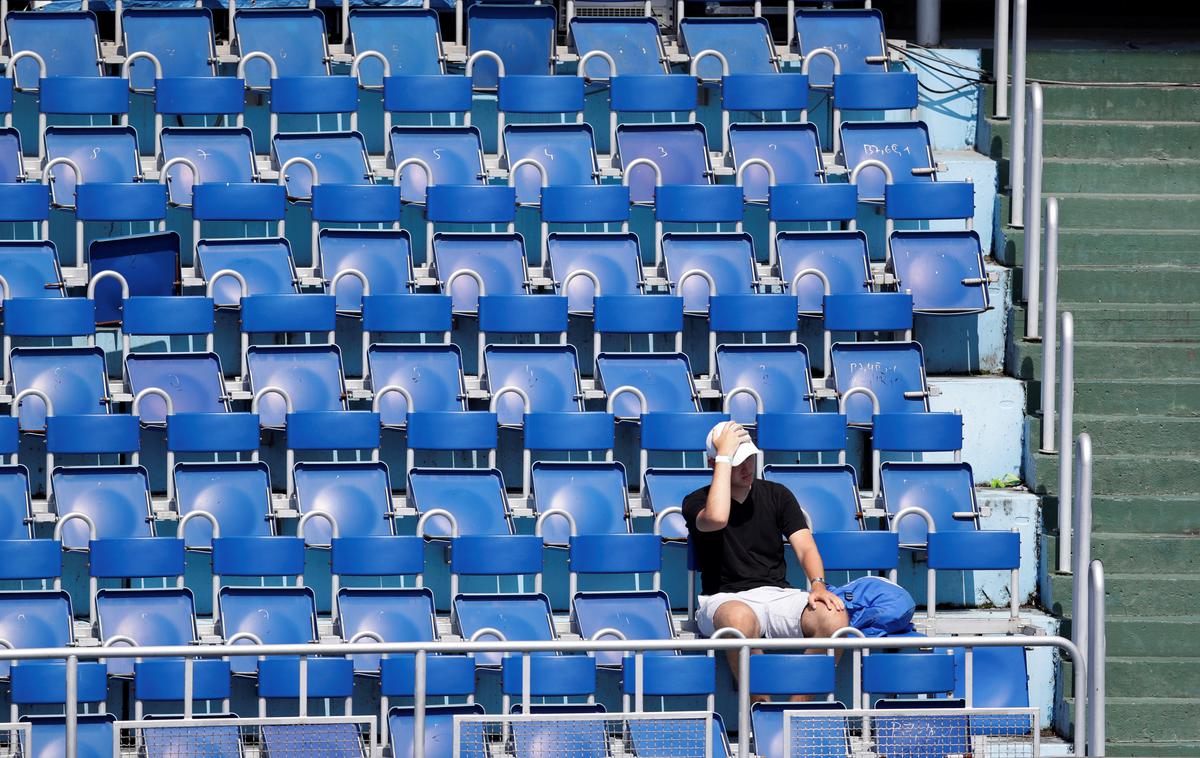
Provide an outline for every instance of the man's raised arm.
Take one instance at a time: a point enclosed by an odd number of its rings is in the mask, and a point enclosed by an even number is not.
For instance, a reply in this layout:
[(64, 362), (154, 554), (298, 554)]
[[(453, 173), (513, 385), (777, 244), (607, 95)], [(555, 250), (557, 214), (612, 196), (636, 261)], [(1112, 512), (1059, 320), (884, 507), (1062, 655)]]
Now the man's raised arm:
[(709, 461), (713, 469), (713, 475), (705, 506), (698, 514), (696, 520), (696, 528), (702, 532), (718, 531), (725, 528), (728, 522), (731, 505), (731, 457), (742, 443), (750, 441), (749, 433), (739, 424), (731, 422), (726, 424), (716, 441), (717, 458)]

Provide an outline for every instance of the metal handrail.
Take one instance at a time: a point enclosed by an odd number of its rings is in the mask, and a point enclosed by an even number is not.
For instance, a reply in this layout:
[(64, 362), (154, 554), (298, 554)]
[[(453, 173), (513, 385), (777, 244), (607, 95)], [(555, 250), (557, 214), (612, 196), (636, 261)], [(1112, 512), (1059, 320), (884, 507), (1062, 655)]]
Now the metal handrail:
[[(12, 650), (0, 648), (0, 660), (66, 660), (66, 753), (69, 758), (77, 758), (78, 716), (77, 687), (78, 662), (106, 658), (213, 658), (230, 656), (291, 657), (415, 654), (413, 715), (419, 726), (424, 726), (427, 653), (457, 653), (474, 654), (488, 652), (507, 654), (680, 651), (685, 652), (812, 650), (868, 650), (964, 647), (968, 649), (987, 647), (1056, 647), (1073, 662), (1075, 692), (1084, 693), (1090, 682), (1099, 685), (1101, 698), (1091, 698), (1090, 703), (1103, 703), (1103, 672), (1088, 680), (1088, 666), (1073, 641), (1057, 635), (1017, 635), (968, 637), (850, 637), (794, 639), (779, 638), (767, 639), (666, 639), (629, 641), (620, 639), (515, 641), (497, 639), (372, 643), (230, 644), (193, 646), (99, 647), (68, 647)], [(1077, 697), (1074, 704), (1075, 730), (1075, 755), (1084, 755), (1085, 730), (1080, 725), (1089, 725), (1087, 734), (1096, 734), (1097, 725), (1088, 723), (1088, 698)], [(740, 723), (749, 724), (749, 676), (738, 678)], [(415, 739), (414, 758), (424, 758), (424, 740)], [(304, 699), (306, 681), (302, 679), (300, 697)], [(184, 678), (192, 676), (192, 667), (185, 667)], [(640, 696), (640, 678), (635, 696)]]
[(995, 5), (993, 60), (994, 78), (994, 118), (999, 119), (1008, 119), (1008, 102), (1007, 98), (1009, 59), (1009, 0), (996, 0)]
[[(1072, 639), (1085, 657), (1089, 650), (1089, 635), (1086, 621), (1089, 617), (1089, 599), (1086, 585), (1088, 568), (1091, 562), (1092, 500), (1092, 445), (1090, 435), (1085, 432), (1080, 434), (1076, 442), (1075, 483), (1073, 502), (1073, 532), (1072, 536), (1073, 550), (1068, 555), (1073, 558), (1072, 566), (1073, 580), (1073, 600), (1072, 617), (1075, 621), (1072, 626)], [(1060, 536), (1060, 540), (1066, 541), (1065, 537)]]
[(1059, 414), (1059, 442), (1060, 450), (1058, 495), (1059, 531), (1058, 572), (1065, 572), (1070, 569), (1071, 549), (1072, 459), (1074, 383), (1074, 334), (1073, 317), (1070, 312), (1064, 312), (1061, 317), (1061, 367)]
[[(1022, 224), (1014, 221), (1013, 226), (1024, 226), (1024, 289), (1027, 305), (1027, 311), (1025, 335), (1027, 339), (1037, 339), (1039, 332), (1038, 315), (1040, 283), (1041, 249), (1041, 203), (1043, 156), (1043, 96), (1040, 84), (1034, 83), (1029, 89), (1029, 117), (1024, 148), (1028, 151), (1023, 160), (1023, 167), (1028, 183), (1028, 188), (1018, 188), (1014, 180), (1011, 203), (1014, 209), (1022, 205)], [(1012, 170), (1016, 171), (1016, 158), (1014, 154)], [(1018, 190), (1028, 191), (1022, 198), (1018, 194)]]
[[(1056, 452), (1054, 437), (1055, 415), (1056, 354), (1057, 346), (1058, 269), (1058, 238), (1059, 218), (1057, 198), (1050, 197), (1045, 202), (1045, 283), (1043, 320), (1045, 331), (1042, 341), (1041, 411), (1042, 415), (1041, 452), (1049, 454)], [(1027, 312), (1027, 333), (1029, 329), (1030, 318), (1036, 318), (1035, 305), (1031, 302)], [(1033, 328), (1036, 332), (1037, 325), (1035, 320)]]
[(1026, 44), (1028, 0), (1013, 0), (1012, 63), (1013, 75), (1011, 101), (1012, 117), (1010, 135), (1012, 149), (1010, 154), (1011, 198), (1010, 219), (1013, 226), (1023, 226), (1026, 135)]
[[(1106, 756), (1106, 727), (1105, 723), (1106, 699), (1106, 637), (1105, 633), (1106, 611), (1105, 582), (1104, 569), (1100, 560), (1090, 562), (1088, 589), (1091, 611), (1088, 618), (1090, 642), (1087, 661), (1087, 756)], [(1079, 754), (1079, 740), (1076, 736), (1076, 754)]]

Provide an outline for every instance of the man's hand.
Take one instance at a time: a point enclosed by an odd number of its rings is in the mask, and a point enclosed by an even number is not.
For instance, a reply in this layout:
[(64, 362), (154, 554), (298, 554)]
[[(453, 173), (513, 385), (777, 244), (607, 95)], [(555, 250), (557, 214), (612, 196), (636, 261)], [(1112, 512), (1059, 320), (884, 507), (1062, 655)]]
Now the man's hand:
[(734, 422), (728, 422), (715, 441), (715, 447), (718, 455), (731, 456), (735, 453), (741, 444), (745, 442), (750, 442), (750, 436), (743, 426)]
[(815, 609), (818, 604), (823, 605), (828, 609), (834, 611), (841, 611), (845, 609), (843, 602), (839, 597), (829, 591), (822, 583), (818, 583), (809, 593), (808, 604), (808, 608)]

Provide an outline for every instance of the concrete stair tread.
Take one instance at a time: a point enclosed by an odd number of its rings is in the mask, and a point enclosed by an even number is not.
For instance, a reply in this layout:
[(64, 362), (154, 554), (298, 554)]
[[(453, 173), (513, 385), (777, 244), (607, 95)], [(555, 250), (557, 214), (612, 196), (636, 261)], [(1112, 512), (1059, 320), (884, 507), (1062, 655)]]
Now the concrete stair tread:
[(1152, 128), (1157, 126), (1182, 127), (1193, 127), (1200, 128), (1200, 121), (1194, 120), (1181, 121), (1177, 120), (1165, 120), (1159, 121), (1144, 119), (1087, 119), (1065, 118), (1043, 118), (1043, 124), (1047, 126), (1057, 124), (1079, 126), (1118, 125), (1119, 126), (1132, 126)]

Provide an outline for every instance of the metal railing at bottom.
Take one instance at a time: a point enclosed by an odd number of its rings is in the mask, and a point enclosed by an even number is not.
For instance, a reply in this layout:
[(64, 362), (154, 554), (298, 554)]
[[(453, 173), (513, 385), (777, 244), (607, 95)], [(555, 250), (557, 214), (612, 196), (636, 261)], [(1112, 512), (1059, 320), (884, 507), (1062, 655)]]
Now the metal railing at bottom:
[[(802, 650), (851, 651), (855, 704), (862, 701), (862, 659), (873, 651), (963, 647), (967, 704), (971, 707), (974, 649), (989, 647), (1055, 648), (1073, 662), (1074, 692), (1088, 692), (1087, 665), (1073, 641), (1056, 635), (957, 636), (865, 638), (853, 637), (794, 639), (750, 639), (727, 637), (718, 639), (501, 641), (497, 640), (382, 643), (259, 644), (125, 647), (73, 647), (22, 649), (0, 648), (0, 661), (66, 660), (65, 758), (78, 757), (78, 662), (120, 658), (148, 659), (157, 658), (206, 658), (299, 656), (301, 663), (300, 690), (301, 702), (306, 702), (304, 664), (308, 656), (414, 655), (413, 718), (413, 757), (424, 758), (424, 728), (426, 712), (427, 655), (496, 653), (523, 656), (526, 671), (531, 663), (528, 654), (626, 652), (638, 659), (646, 653), (670, 651), (713, 654), (732, 650), (773, 652)], [(1077, 698), (1074, 704), (1074, 756), (1085, 756), (1085, 735), (1095, 716), (1088, 712), (1089, 703), (1103, 703), (1103, 693), (1099, 697)], [(739, 724), (751, 724), (749, 683), (747, 675), (738, 678)], [(736, 756), (750, 757), (748, 727), (739, 728)], [(528, 714), (532, 703), (528, 676), (523, 677), (522, 708)], [(193, 666), (184, 666), (184, 692), (192, 692)], [(641, 701), (643, 682), (637, 678), (635, 701)], [(1091, 679), (1093, 688), (1104, 684), (1102, 675)]]

